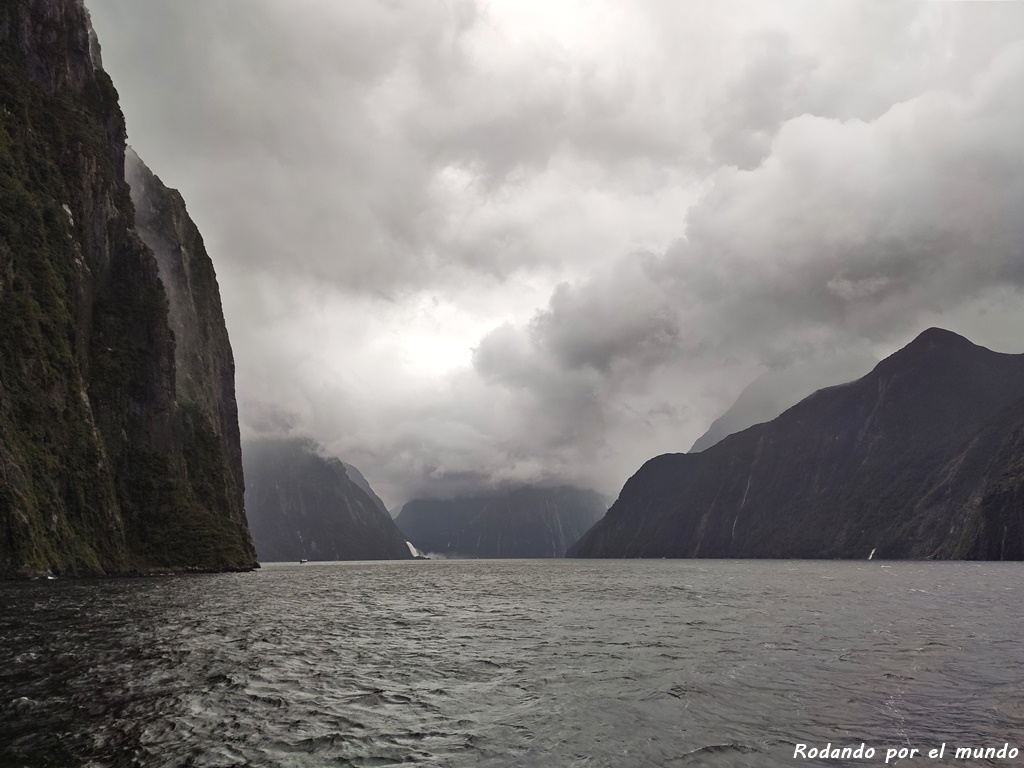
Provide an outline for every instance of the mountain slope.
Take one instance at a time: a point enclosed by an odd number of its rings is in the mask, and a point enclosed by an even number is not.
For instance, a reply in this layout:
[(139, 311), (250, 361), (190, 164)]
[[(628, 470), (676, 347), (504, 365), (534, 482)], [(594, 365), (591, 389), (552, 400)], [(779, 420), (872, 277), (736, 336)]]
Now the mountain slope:
[(745, 388), (731, 407), (710, 425), (708, 430), (690, 448), (690, 453), (700, 452), (716, 444), (729, 435), (759, 423), (770, 421), (787, 409), (819, 389), (840, 384), (861, 377), (877, 363), (863, 356), (844, 356), (813, 361), (805, 364), (767, 371)]
[(522, 487), (490, 494), (446, 500), (419, 499), (408, 502), (395, 521), (409, 540), (422, 552), (453, 557), (493, 558), (537, 558), (560, 557), (607, 509), (598, 493), (565, 486), (556, 488)]
[(410, 559), (411, 554), (403, 536), (392, 520), (348, 474), (341, 460), (321, 457), (312, 441), (298, 439), (246, 441), (243, 451), (246, 481), (246, 507), (250, 527), (259, 557), (267, 561)]
[(947, 331), (931, 328), (858, 381), (817, 392), (772, 421), (737, 433), (699, 454), (663, 455), (649, 461), (628, 481), (609, 513), (572, 548), (570, 555), (588, 557), (848, 557), (941, 558), (1019, 555), (1019, 432), (1024, 416), (1024, 356), (993, 353)]
[(369, 483), (359, 470), (354, 466), (346, 462), (341, 462), (348, 476), (356, 486), (363, 490), (378, 509), (384, 514), (390, 518), (391, 516), (386, 506), (373, 490)]
[[(168, 300), (154, 255), (135, 231), (134, 210), (124, 172), (125, 128), (114, 88), (103, 70), (82, 0), (25, 0), (0, 4), (0, 469), (0, 576), (47, 571), (93, 575), (156, 570), (250, 568), (256, 565), (232, 472), (230, 439), (210, 425), (210, 411), (197, 396), (181, 396)], [(196, 392), (213, 392), (209, 379), (196, 380)], [(212, 278), (201, 290), (217, 293)], [(220, 317), (202, 321), (223, 325)]]

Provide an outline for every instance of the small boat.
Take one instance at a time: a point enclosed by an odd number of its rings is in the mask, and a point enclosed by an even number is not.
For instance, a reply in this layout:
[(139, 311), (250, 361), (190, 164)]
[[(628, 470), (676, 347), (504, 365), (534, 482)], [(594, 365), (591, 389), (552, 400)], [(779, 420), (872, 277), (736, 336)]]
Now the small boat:
[(301, 560), (300, 558), (299, 564), (304, 564), (308, 563), (308, 559), (302, 558)]

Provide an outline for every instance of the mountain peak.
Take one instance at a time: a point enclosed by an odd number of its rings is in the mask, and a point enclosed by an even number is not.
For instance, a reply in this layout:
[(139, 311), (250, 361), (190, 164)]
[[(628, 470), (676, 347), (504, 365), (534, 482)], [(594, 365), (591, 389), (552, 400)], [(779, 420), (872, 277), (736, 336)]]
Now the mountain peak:
[(949, 348), (974, 348), (978, 346), (966, 338), (948, 330), (936, 327), (930, 327), (922, 332), (903, 349), (922, 348), (934, 348), (938, 347)]
[(993, 352), (953, 332), (944, 329), (932, 327), (919, 334), (914, 340), (885, 359), (876, 367), (875, 372), (885, 375), (902, 374), (909, 370), (943, 372), (949, 373), (954, 370), (967, 371), (984, 359), (1000, 356)]
[(880, 364), (870, 374), (846, 385), (821, 390), (770, 422), (740, 432), (700, 453), (664, 456), (646, 463), (626, 484), (609, 513), (572, 548), (571, 555), (589, 557), (761, 557), (866, 558), (873, 552), (888, 558), (1024, 558), (1020, 505), (1019, 436), (1024, 429), (1024, 355), (993, 352), (949, 331), (932, 327)]

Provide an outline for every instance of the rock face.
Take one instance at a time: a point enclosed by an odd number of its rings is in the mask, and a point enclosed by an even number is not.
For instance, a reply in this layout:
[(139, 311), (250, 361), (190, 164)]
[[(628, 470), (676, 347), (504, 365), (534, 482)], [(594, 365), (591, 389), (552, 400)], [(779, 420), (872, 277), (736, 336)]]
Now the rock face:
[(417, 499), (406, 503), (395, 521), (411, 543), (427, 554), (472, 558), (543, 558), (562, 557), (570, 545), (604, 514), (606, 506), (598, 493), (564, 486), (553, 488), (522, 487), (503, 492), (448, 500)]
[(311, 441), (299, 439), (246, 441), (243, 452), (245, 466), (247, 515), (259, 558), (265, 561), (410, 559), (412, 555), (403, 536), (392, 520), (348, 474), (342, 462), (335, 458), (324, 458)]
[(237, 519), (244, 519), (243, 500), (244, 490), (233, 355), (224, 319), (216, 276), (201, 235), (187, 212), (184, 200), (178, 192), (165, 186), (130, 147), (126, 153), (126, 175), (135, 209), (136, 230), (155, 255), (160, 278), (168, 298), (168, 317), (175, 341), (175, 384), (179, 402), (200, 413), (199, 420), (205, 420), (223, 445), (227, 467), (225, 501)]
[(664, 455), (648, 461), (626, 484), (610, 512), (571, 549), (571, 557), (715, 557), (868, 558), (873, 551), (876, 558), (1024, 558), (1024, 355), (996, 354), (947, 331), (931, 329), (857, 381), (817, 392), (772, 421), (737, 433), (699, 454)]
[[(220, 298), (206, 252), (195, 251), (193, 262), (204, 270), (184, 294), (207, 297), (190, 320), (169, 301), (156, 258), (135, 229), (135, 213), (125, 175), (125, 130), (114, 87), (100, 67), (97, 45), (81, 0), (16, 0), (0, 5), (0, 576), (51, 570), (61, 573), (91, 574), (190, 569), (247, 569), (257, 565), (242, 511), (230, 354), (222, 317), (205, 314)], [(207, 350), (227, 351), (220, 378), (181, 368), (190, 344), (177, 351), (172, 317), (182, 315), (181, 335), (217, 332), (220, 339)], [(177, 233), (165, 232), (168, 243), (175, 246)]]

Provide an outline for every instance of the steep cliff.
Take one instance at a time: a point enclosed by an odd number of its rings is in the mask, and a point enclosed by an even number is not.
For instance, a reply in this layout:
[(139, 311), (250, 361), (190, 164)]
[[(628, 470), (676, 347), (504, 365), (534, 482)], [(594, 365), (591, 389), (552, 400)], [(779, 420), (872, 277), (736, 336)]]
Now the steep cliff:
[(418, 549), (428, 554), (473, 558), (539, 558), (562, 557), (569, 546), (604, 514), (607, 506), (596, 492), (563, 486), (554, 488), (522, 487), (481, 495), (445, 500), (419, 499), (408, 502), (396, 519), (399, 528)]
[(995, 354), (945, 330), (930, 329), (856, 382), (819, 391), (773, 420), (733, 435), (701, 453), (665, 455), (650, 460), (628, 481), (609, 513), (572, 548), (570, 555), (589, 557), (738, 557), (865, 558), (870, 556), (896, 558), (1022, 558), (1022, 458), (1024, 423), (1024, 355)]
[[(135, 231), (134, 210), (124, 172), (125, 130), (114, 87), (101, 68), (87, 13), (80, 0), (4, 0), (0, 5), (0, 575), (47, 570), (83, 574), (254, 567), (255, 562), (231, 469), (230, 449), (198, 397), (179, 396), (175, 338), (169, 319), (168, 299), (154, 255)], [(216, 293), (215, 281), (201, 289)], [(197, 388), (212, 392), (205, 380)]]
[(311, 441), (299, 439), (246, 441), (243, 452), (245, 466), (247, 515), (259, 557), (266, 561), (411, 559), (412, 555), (402, 535), (391, 519), (347, 473), (341, 460), (323, 457)]
[[(126, 178), (130, 186), (137, 232), (155, 256), (160, 278), (168, 300), (168, 320), (174, 337), (175, 383), (177, 401), (193, 451), (210, 452), (198, 469), (209, 475), (201, 480), (207, 507), (220, 510), (240, 536), (246, 530), (243, 471), (236, 399), (234, 359), (224, 319), (216, 273), (200, 233), (187, 212), (184, 200), (178, 192), (165, 186), (130, 147), (126, 152)], [(253, 551), (246, 532), (245, 547)]]

